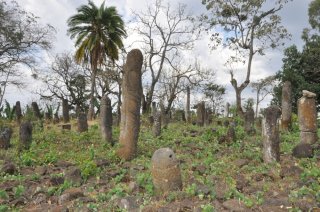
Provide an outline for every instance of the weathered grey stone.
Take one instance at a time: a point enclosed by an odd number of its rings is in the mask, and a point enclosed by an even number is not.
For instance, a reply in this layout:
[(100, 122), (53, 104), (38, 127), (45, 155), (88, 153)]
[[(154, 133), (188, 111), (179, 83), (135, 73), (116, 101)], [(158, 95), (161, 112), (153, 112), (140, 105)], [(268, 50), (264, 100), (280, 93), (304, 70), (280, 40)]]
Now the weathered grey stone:
[(124, 66), (124, 71), (123, 75), (122, 88), (123, 100), (121, 108), (121, 113), (120, 134), (119, 139), (120, 147), (117, 152), (119, 157), (126, 160), (130, 160), (134, 158), (136, 154), (137, 150), (137, 145), (140, 127), (140, 112), (142, 93), (142, 82), (141, 78), (142, 74), (141, 71), (143, 60), (143, 56), (140, 50), (134, 49), (129, 52), (127, 58), (126, 64)]
[(299, 144), (295, 147), (293, 149), (292, 155), (297, 158), (309, 158), (313, 157), (314, 153), (312, 146), (308, 143), (301, 143)]
[(72, 188), (65, 190), (61, 196), (60, 196), (58, 200), (59, 204), (62, 204), (78, 198), (81, 197), (85, 196), (84, 195), (80, 188)]
[(17, 123), (20, 124), (21, 123), (22, 113), (20, 101), (17, 101), (15, 107), (15, 111)]
[(181, 177), (179, 161), (177, 159), (174, 153), (171, 149), (167, 148), (161, 148), (154, 152), (151, 162), (152, 164), (151, 170), (153, 183), (155, 188), (156, 192), (161, 193), (166, 193), (170, 191), (179, 190), (183, 189), (182, 188), (182, 181)]
[(113, 144), (112, 135), (112, 125), (113, 121), (112, 112), (111, 102), (110, 98), (106, 95), (104, 95), (101, 100), (100, 109), (100, 125), (102, 138), (108, 142), (108, 143)]
[(67, 170), (65, 175), (65, 179), (76, 185), (81, 185), (82, 181), (81, 173), (80, 169), (79, 169), (75, 167), (74, 167), (69, 170)]
[(316, 94), (306, 90), (303, 90), (302, 92), (304, 97), (311, 98), (315, 98), (316, 96)]
[(317, 142), (317, 118), (316, 105), (315, 94), (312, 93), (307, 91), (304, 91), (303, 97), (298, 100), (298, 112), (299, 124), (299, 128), (301, 132), (300, 134), (300, 138), (302, 143), (308, 143), (313, 144)]
[(254, 110), (251, 108), (250, 108), (245, 112), (244, 117), (244, 121), (245, 119), (244, 125), (245, 123), (244, 129), (245, 127), (245, 132), (250, 135), (253, 134), (254, 134)]
[(32, 141), (32, 125), (30, 121), (25, 121), (27, 122), (23, 122), (20, 126), (19, 138), (20, 140), (20, 149), (29, 149), (31, 145)]
[(55, 124), (59, 123), (60, 120), (59, 119), (58, 113), (55, 113), (54, 116), (53, 123)]
[(155, 112), (153, 118), (153, 136), (156, 137), (160, 136), (161, 132), (161, 112), (159, 111), (160, 112)]
[(36, 102), (32, 102), (32, 105), (31, 103), (32, 108), (35, 118), (39, 119), (40, 120), (41, 119), (41, 115), (40, 110), (37, 103)]
[(283, 86), (282, 89), (282, 101), (281, 106), (282, 114), (281, 125), (281, 129), (284, 131), (289, 131), (289, 129), (291, 126), (291, 122), (292, 104), (292, 100), (291, 96), (292, 96), (291, 82), (287, 81), (286, 81)]
[(165, 130), (168, 127), (169, 121), (170, 118), (168, 113), (166, 113), (164, 104), (162, 100), (161, 99), (159, 104), (160, 106), (161, 116), (162, 126)]
[(3, 173), (12, 175), (16, 173), (17, 171), (17, 169), (14, 163), (7, 161), (6, 160), (1, 169), (1, 173), (2, 171)]
[(85, 113), (80, 113), (78, 117), (78, 132), (80, 132), (80, 133), (88, 131), (88, 127), (87, 116)]
[(277, 121), (281, 113), (280, 109), (276, 106), (269, 106), (265, 111), (265, 115), (263, 130), (263, 158), (265, 163), (269, 163), (277, 161), (278, 163), (280, 160), (280, 150), (279, 143), (280, 145), (279, 128), (278, 121)]
[(226, 104), (225, 111), (225, 117), (229, 117), (229, 112), (230, 114), (229, 110), (230, 112), (230, 103), (227, 102)]
[(4, 149), (8, 149), (10, 147), (10, 143), (12, 132), (13, 132), (11, 128), (5, 127), (7, 128), (2, 129), (0, 133), (0, 148)]
[(303, 96), (303, 97), (298, 100), (298, 108), (299, 126), (300, 130), (306, 132), (316, 132), (317, 130), (317, 124), (316, 106), (316, 102), (314, 98), (308, 98)]
[(199, 103), (198, 102), (197, 109), (197, 122), (198, 126), (202, 126), (200, 127), (204, 126), (205, 116), (205, 102), (203, 101)]
[(61, 125), (62, 129), (63, 130), (71, 130), (71, 124), (63, 124)]
[(63, 121), (64, 123), (68, 123), (70, 121), (69, 110), (69, 106), (68, 101), (67, 99), (63, 99), (62, 102), (62, 109)]

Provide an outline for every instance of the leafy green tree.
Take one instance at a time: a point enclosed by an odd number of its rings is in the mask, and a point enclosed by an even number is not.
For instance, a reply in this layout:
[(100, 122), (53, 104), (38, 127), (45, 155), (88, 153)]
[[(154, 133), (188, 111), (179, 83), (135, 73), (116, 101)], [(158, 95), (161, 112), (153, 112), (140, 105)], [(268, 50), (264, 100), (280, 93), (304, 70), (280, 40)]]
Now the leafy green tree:
[(209, 83), (204, 86), (204, 94), (210, 101), (212, 105), (213, 112), (216, 113), (219, 107), (221, 106), (223, 98), (222, 98), (226, 91), (225, 87), (222, 86), (217, 84), (211, 83)]
[[(292, 109), (294, 113), (297, 113), (297, 104), (298, 100), (302, 95), (302, 90), (308, 90), (315, 93), (320, 93), (320, 82), (319, 78), (320, 74), (317, 70), (318, 65), (315, 59), (316, 55), (318, 55), (318, 51), (320, 54), (320, 49), (316, 44), (307, 43), (304, 47), (302, 52), (299, 52), (296, 46), (292, 46), (288, 48), (284, 51), (283, 65), (281, 70), (276, 74), (276, 77), (280, 82), (278, 86), (275, 86), (273, 93), (273, 103), (280, 106), (281, 102), (282, 86), (285, 81), (290, 81), (292, 85)], [(317, 97), (319, 102), (320, 99), (319, 94)], [(312, 48), (318, 49), (316, 50)]]
[(117, 60), (119, 56), (119, 49), (123, 49), (123, 44), (122, 40), (126, 36), (126, 32), (124, 28), (124, 23), (121, 17), (118, 13), (115, 7), (106, 7), (104, 1), (99, 8), (90, 0), (87, 5), (83, 5), (77, 9), (77, 13), (68, 19), (68, 25), (69, 27), (68, 32), (72, 39), (76, 38), (75, 46), (77, 47), (75, 56), (78, 63), (82, 63), (89, 64), (92, 72), (91, 77), (90, 108), (89, 106), (88, 118), (91, 120), (94, 114), (95, 89), (96, 85), (95, 80), (98, 68), (101, 68), (108, 58), (112, 61)]
[[(280, 45), (283, 45), (282, 40), (289, 37), (287, 30), (281, 25), (281, 18), (277, 14), (289, 0), (281, 0), (275, 1), (271, 8), (267, 9), (269, 7), (266, 0), (256, 0), (252, 1), (236, 0), (202, 0), (202, 2), (206, 7), (209, 12), (203, 16), (203, 21), (209, 23), (209, 28), (218, 27), (215, 31), (224, 31), (222, 36), (218, 33), (212, 34), (213, 47), (220, 43), (232, 50), (235, 54), (231, 56), (227, 62), (230, 66), (231, 83), (235, 90), (236, 96), (237, 111), (239, 115), (243, 115), (243, 111), (241, 105), (241, 93), (250, 83), (251, 70), (253, 59), (256, 54), (264, 55), (265, 50), (269, 48), (274, 48)], [(245, 65), (243, 66), (246, 71), (245, 79), (241, 84), (237, 79), (231, 64)]]

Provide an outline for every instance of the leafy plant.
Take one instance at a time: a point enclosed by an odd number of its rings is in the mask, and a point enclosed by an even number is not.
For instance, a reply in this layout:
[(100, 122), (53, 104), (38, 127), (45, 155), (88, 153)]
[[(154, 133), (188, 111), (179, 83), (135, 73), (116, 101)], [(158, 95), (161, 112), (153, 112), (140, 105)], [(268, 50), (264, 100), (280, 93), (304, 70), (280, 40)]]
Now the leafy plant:
[(25, 189), (23, 185), (18, 185), (18, 186), (13, 188), (14, 193), (14, 197), (17, 198), (21, 197), (21, 196), (25, 191)]

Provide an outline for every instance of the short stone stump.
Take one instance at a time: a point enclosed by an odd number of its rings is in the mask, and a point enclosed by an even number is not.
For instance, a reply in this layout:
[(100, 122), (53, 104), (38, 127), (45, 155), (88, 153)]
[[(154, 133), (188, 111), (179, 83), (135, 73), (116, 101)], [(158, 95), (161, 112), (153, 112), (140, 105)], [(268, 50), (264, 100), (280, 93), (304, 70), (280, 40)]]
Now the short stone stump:
[(182, 182), (179, 162), (176, 157), (173, 151), (169, 148), (162, 148), (155, 151), (152, 157), (152, 165), (151, 170), (152, 174), (152, 178), (156, 193), (166, 193), (170, 191), (182, 190)]

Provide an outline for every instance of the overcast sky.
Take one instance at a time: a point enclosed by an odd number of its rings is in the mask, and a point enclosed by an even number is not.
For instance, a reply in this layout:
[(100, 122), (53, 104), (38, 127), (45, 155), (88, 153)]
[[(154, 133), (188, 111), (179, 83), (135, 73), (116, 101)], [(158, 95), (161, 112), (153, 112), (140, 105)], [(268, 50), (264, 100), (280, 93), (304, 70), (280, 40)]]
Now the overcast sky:
[[(47, 23), (55, 27), (57, 31), (56, 38), (54, 42), (54, 48), (51, 52), (51, 54), (74, 50), (74, 43), (67, 35), (67, 26), (66, 22), (69, 17), (76, 13), (76, 8), (83, 4), (87, 4), (87, 0), (17, 0), (18, 4), (24, 9), (34, 14), (39, 17), (42, 23)], [(225, 85), (228, 89), (228, 93), (226, 96), (226, 101), (235, 102), (235, 94), (230, 85), (230, 76), (226, 73), (226, 69), (223, 65), (228, 56), (228, 52), (222, 50), (210, 51), (208, 46), (209, 42), (209, 35), (204, 34), (203, 39), (197, 43), (193, 52), (206, 67), (215, 69), (217, 73), (217, 83)], [(311, 0), (293, 0), (293, 2), (288, 3), (280, 13), (284, 25), (292, 35), (292, 39), (285, 42), (287, 47), (294, 44), (301, 48), (302, 46), (301, 33), (303, 29), (308, 26), (308, 19), (307, 12), (308, 6)], [(270, 51), (264, 57), (255, 57), (253, 63), (251, 80), (257, 80), (273, 74), (281, 68), (282, 49)], [(131, 11), (135, 11), (144, 10), (147, 2), (152, 2), (147, 0), (106, 0), (106, 6), (116, 6), (120, 14), (126, 22), (132, 18)], [(13, 88), (9, 89), (5, 97), (10, 103), (14, 103), (19, 99), (24, 105), (40, 97), (32, 95), (32, 91), (37, 89), (38, 84), (27, 74), (25, 81), (30, 82), (25, 91), (19, 91)], [(180, 2), (187, 4), (188, 8), (197, 14), (205, 11), (204, 7), (201, 3), (201, 0), (181, 0)], [(249, 89), (245, 89), (243, 98), (254, 97), (254, 94)], [(102, 4), (102, 0), (93, 0), (98, 5)], [(262, 104), (265, 106), (271, 98), (269, 98)], [(271, 2), (276, 0), (266, 0)], [(171, 1), (172, 3), (178, 1)], [(131, 40), (136, 38), (129, 38)]]

